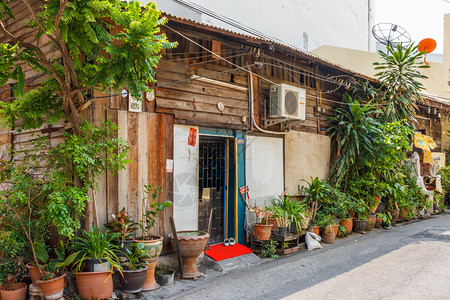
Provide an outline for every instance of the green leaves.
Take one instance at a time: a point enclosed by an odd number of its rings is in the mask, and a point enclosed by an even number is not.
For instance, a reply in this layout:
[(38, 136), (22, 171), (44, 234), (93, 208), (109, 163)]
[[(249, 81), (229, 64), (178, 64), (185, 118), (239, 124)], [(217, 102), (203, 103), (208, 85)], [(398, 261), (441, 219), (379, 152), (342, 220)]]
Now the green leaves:
[(336, 108), (334, 116), (329, 118), (330, 127), (326, 130), (336, 143), (336, 147), (333, 149), (334, 153), (335, 159), (330, 172), (330, 179), (333, 184), (338, 185), (346, 178), (349, 172), (355, 165), (362, 154), (373, 155), (376, 138), (381, 132), (379, 128), (379, 123), (372, 116), (380, 112), (375, 109), (371, 102), (364, 104), (353, 98), (347, 93), (344, 98), (348, 105), (343, 108)]
[(388, 53), (379, 51), (380, 56), (385, 60), (380, 63), (374, 63), (375, 69), (381, 71), (375, 75), (384, 86), (383, 100), (387, 103), (381, 119), (384, 122), (393, 122), (403, 120), (412, 125), (415, 121), (414, 117), (416, 106), (414, 102), (421, 101), (420, 91), (423, 89), (423, 85), (417, 80), (427, 78), (419, 72), (418, 68), (428, 68), (421, 60), (424, 54), (418, 51), (416, 45), (412, 44), (404, 49), (400, 43), (395, 49), (391, 46), (387, 47)]
[(41, 263), (46, 264), (48, 260), (48, 255), (47, 251), (44, 247), (43, 245), (38, 242), (35, 241), (34, 243), (34, 247), (36, 255), (36, 256)]

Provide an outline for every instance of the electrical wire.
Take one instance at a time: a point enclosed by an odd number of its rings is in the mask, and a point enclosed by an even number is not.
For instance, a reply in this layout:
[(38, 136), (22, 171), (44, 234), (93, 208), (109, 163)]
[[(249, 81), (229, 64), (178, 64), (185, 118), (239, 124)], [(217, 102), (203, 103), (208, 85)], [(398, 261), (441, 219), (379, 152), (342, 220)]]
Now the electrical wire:
[(287, 42), (272, 36), (270, 36), (260, 31), (245, 25), (235, 20), (225, 16), (219, 14), (204, 7), (189, 1), (181, 0), (174, 0), (182, 5), (200, 13), (205, 14), (227, 24), (258, 37), (269, 40), (275, 41), (293, 48), (300, 50), (297, 46), (290, 44)]

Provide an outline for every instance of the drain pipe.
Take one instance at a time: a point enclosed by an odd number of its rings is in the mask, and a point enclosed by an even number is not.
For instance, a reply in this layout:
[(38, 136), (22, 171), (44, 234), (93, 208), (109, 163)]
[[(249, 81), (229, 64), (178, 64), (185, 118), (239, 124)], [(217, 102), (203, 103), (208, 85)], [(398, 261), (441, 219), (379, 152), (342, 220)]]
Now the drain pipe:
[(250, 68), (250, 66), (248, 66), (249, 71), (250, 83), (249, 94), (250, 92), (250, 103), (251, 101), (250, 110), (251, 117), (250, 115), (252, 125), (251, 129), (251, 133), (253, 131), (253, 127), (257, 129), (261, 132), (271, 134), (284, 135), (289, 133), (289, 131), (287, 132), (279, 132), (266, 130), (259, 127), (254, 117), (254, 106), (253, 87), (253, 76), (252, 78), (253, 73)]

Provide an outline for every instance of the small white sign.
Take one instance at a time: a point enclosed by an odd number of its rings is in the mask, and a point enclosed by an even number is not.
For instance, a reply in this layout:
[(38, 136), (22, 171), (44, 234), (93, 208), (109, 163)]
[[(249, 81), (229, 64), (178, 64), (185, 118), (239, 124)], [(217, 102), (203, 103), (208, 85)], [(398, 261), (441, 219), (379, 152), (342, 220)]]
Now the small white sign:
[(166, 172), (169, 173), (173, 173), (173, 167), (174, 163), (173, 159), (166, 159)]
[(134, 98), (130, 95), (129, 98), (129, 111), (132, 112), (142, 112), (142, 101), (140, 101)]

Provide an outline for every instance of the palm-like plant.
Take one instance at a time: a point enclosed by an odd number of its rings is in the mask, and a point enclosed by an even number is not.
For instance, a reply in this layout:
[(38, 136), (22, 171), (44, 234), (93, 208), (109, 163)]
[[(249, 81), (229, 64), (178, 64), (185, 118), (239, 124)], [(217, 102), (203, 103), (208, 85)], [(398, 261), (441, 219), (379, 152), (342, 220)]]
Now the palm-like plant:
[(405, 119), (415, 121), (414, 116), (416, 107), (415, 102), (420, 101), (421, 97), (419, 93), (423, 86), (418, 80), (428, 78), (419, 72), (418, 68), (428, 68), (428, 66), (421, 61), (423, 54), (416, 49), (419, 47), (413, 44), (403, 49), (402, 44), (398, 44), (396, 48), (391, 45), (387, 46), (387, 53), (380, 51), (378, 52), (385, 61), (374, 63), (375, 69), (381, 71), (375, 75), (385, 87), (383, 99), (386, 101), (386, 107), (381, 119), (384, 122), (393, 122)]
[(334, 116), (329, 118), (330, 127), (326, 130), (337, 145), (333, 148), (335, 160), (331, 168), (331, 174), (330, 179), (333, 184), (338, 185), (346, 178), (350, 170), (354, 165), (362, 153), (370, 155), (373, 154), (376, 138), (381, 132), (378, 121), (371, 117), (373, 114), (382, 112), (375, 110), (373, 105), (369, 102), (365, 104), (361, 104), (357, 99), (353, 99), (350, 94), (346, 94), (343, 99), (347, 102), (347, 106), (343, 108), (336, 108)]
[(94, 226), (89, 232), (82, 230), (81, 235), (74, 238), (74, 249), (79, 252), (79, 257), (75, 264), (77, 271), (81, 271), (83, 264), (86, 259), (97, 259), (100, 261), (103, 259), (108, 261), (113, 268), (120, 269), (119, 260), (114, 251), (118, 249), (118, 246), (114, 245), (111, 241), (116, 240), (120, 237), (120, 233), (110, 232), (107, 229), (103, 234), (98, 227)]

